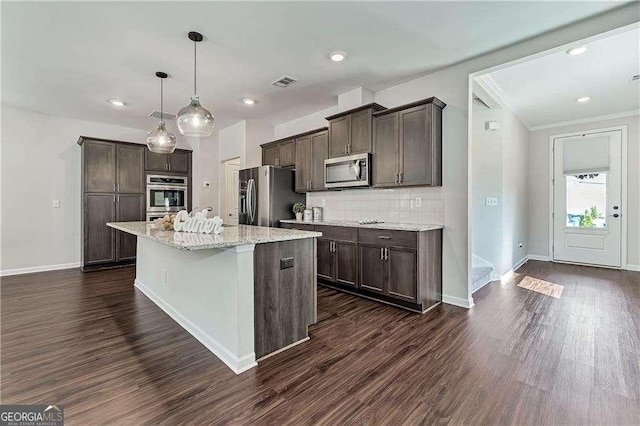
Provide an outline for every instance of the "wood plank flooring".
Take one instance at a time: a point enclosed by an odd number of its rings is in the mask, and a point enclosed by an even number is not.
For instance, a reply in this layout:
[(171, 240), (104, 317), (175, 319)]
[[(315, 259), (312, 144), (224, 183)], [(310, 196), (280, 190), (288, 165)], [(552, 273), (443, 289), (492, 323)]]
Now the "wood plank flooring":
[[(134, 268), (88, 273), (69, 270), (1, 278), (1, 403), (64, 404), (67, 424), (178, 424), (186, 423), (209, 424), (414, 424), (423, 423), (480, 424), (640, 424), (640, 273), (529, 261), (509, 282), (488, 284), (474, 295), (477, 304), (471, 311), (443, 304), (423, 316), (323, 288), (319, 289), (318, 323), (310, 329), (310, 341), (260, 363), (258, 367), (237, 377), (228, 368), (133, 287)], [(565, 286), (559, 299), (516, 286), (526, 276)]]

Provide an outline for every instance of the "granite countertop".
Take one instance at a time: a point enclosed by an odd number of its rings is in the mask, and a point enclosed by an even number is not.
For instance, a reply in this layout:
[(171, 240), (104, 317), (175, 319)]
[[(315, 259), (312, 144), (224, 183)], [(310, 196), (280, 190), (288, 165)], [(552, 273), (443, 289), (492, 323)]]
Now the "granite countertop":
[(351, 227), (375, 229), (390, 230), (411, 231), (418, 232), (435, 230), (444, 228), (444, 225), (424, 224), (392, 223), (382, 222), (384, 223), (370, 224), (361, 224), (356, 221), (343, 221), (337, 220), (315, 221), (308, 222), (302, 221), (298, 221), (294, 219), (289, 219), (285, 220), (280, 220), (281, 223), (302, 224), (316, 225), (337, 226)]
[(184, 250), (218, 249), (246, 245), (320, 237), (323, 233), (288, 229), (242, 225), (236, 226), (225, 226), (222, 234), (207, 234), (169, 231), (159, 228), (154, 224), (147, 222), (117, 222), (107, 223), (109, 227), (179, 249)]

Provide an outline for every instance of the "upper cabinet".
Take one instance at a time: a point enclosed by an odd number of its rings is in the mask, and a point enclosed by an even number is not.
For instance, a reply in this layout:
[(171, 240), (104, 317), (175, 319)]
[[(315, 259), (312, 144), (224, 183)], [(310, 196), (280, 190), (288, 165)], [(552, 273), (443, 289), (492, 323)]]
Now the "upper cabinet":
[(261, 145), (262, 149), (262, 165), (268, 165), (276, 167), (290, 167), (295, 165), (296, 159), (296, 153), (295, 138), (287, 138)]
[(324, 161), (327, 157), (328, 153), (328, 131), (325, 127), (314, 131), (309, 134), (304, 134), (297, 136), (295, 140), (296, 146), (295, 150), (296, 154), (295, 164), (296, 178), (296, 192), (302, 192), (319, 191), (325, 189), (324, 182)]
[(351, 154), (364, 153), (371, 152), (372, 146), (372, 137), (373, 113), (384, 110), (384, 107), (375, 103), (371, 103), (354, 109), (342, 112), (326, 118), (329, 122), (328, 144), (329, 150), (328, 154), (329, 158), (333, 158)]
[(423, 100), (399, 107), (373, 113), (373, 134), (372, 177), (374, 187), (414, 186), (421, 185), (440, 186), (442, 182), (442, 110), (446, 105), (436, 97)]
[(145, 155), (145, 170), (148, 171), (167, 172), (187, 174), (189, 170), (191, 159), (190, 160), (191, 153), (188, 151), (176, 149), (172, 154), (161, 154), (150, 152), (147, 148)]

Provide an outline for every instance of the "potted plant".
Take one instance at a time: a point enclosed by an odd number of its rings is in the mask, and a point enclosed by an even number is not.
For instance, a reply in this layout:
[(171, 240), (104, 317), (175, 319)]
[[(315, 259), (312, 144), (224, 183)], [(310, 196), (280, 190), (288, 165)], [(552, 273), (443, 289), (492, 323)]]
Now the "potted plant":
[(296, 220), (301, 221), (303, 217), (303, 213), (305, 209), (305, 205), (299, 202), (294, 204), (292, 209), (295, 214)]

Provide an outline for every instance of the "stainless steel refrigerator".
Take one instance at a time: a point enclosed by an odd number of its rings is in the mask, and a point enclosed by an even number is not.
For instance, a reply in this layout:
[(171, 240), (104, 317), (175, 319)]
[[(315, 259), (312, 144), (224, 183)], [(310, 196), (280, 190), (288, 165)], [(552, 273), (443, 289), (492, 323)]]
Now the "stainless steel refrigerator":
[(277, 168), (270, 166), (262, 166), (239, 171), (239, 224), (273, 227), (279, 227), (279, 220), (293, 218), (292, 205), (297, 202), (305, 203), (305, 194), (295, 193), (295, 171)]

